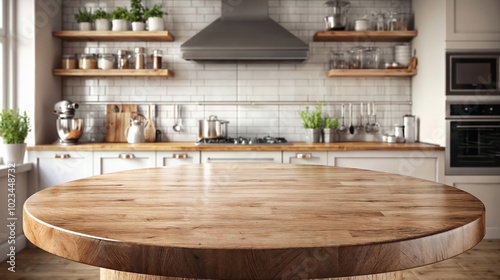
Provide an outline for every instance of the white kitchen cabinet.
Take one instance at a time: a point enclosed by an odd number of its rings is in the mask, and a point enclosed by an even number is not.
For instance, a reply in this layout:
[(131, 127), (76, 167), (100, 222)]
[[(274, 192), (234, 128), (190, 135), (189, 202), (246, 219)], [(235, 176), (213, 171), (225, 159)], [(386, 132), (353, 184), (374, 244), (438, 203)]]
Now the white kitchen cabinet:
[(342, 167), (356, 168), (377, 171), (385, 172), (403, 175), (444, 183), (445, 182), (444, 171), (444, 151), (420, 151), (352, 151), (328, 152), (328, 165)]
[(500, 1), (496, 0), (483, 0), (479, 1), (461, 0), (447, 0), (446, 5), (446, 31), (447, 49), (498, 49), (500, 42), (500, 18), (498, 14), (500, 10)]
[(485, 238), (490, 239), (500, 239), (500, 176), (446, 176), (446, 184), (463, 190), (475, 196), (482, 201), (485, 206), (486, 212), (486, 234)]
[(107, 152), (94, 152), (94, 175), (100, 175), (109, 173), (129, 170), (136, 169), (147, 168), (151, 168), (156, 166), (156, 152), (134, 151), (111, 152), (105, 151)]
[(269, 162), (282, 163), (282, 151), (205, 151), (201, 152), (201, 163), (207, 163), (230, 162)]
[(328, 155), (327, 151), (283, 151), (283, 163), (297, 164), (320, 165), (327, 165)]
[(35, 192), (56, 185), (70, 181), (92, 176), (93, 174), (93, 162), (92, 160), (93, 152), (85, 152), (63, 151), (59, 152), (53, 151), (30, 151), (28, 154), (29, 162), (34, 163), (34, 168), (29, 177), (29, 182), (30, 186), (35, 186), (35, 188), (31, 187), (30, 193), (34, 191)]
[(166, 166), (174, 166), (188, 164), (200, 164), (200, 152), (198, 151), (182, 152), (184, 151), (174, 151), (172, 152), (156, 152), (156, 158), (157, 162), (156, 165), (157, 167)]

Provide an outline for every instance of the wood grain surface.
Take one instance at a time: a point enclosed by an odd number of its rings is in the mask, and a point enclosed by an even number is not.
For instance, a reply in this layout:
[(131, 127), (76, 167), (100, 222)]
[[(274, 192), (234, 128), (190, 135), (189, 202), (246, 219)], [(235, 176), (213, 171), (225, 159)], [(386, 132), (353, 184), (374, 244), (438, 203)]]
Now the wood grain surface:
[[(131, 126), (130, 120), (138, 111), (138, 106), (135, 104), (122, 105), (118, 104), (108, 104), (106, 107), (106, 142), (110, 142), (114, 143), (118, 142), (122, 143), (127, 141), (125, 134), (126, 129)], [(115, 112), (115, 108), (117, 108), (118, 112)]]
[(167, 78), (174, 77), (174, 73), (170, 70), (166, 69), (109, 69), (105, 70), (101, 69), (53, 69), (53, 76), (79, 77), (160, 77)]
[(147, 41), (164, 42), (174, 41), (174, 37), (171, 32), (165, 31), (93, 31), (88, 31), (71, 30), (67, 31), (57, 31), (53, 32), (53, 36), (69, 41), (96, 41), (119, 42), (139, 42), (137, 41), (145, 42)]
[(404, 42), (409, 42), (418, 35), (418, 31), (318, 31), (314, 36), (313, 41), (339, 42)]
[(485, 235), (485, 206), (475, 197), (458, 189), (432, 182), (398, 175), (362, 170), (322, 166), (250, 163), (224, 163), (145, 169), (103, 175), (66, 183), (38, 192), (27, 200), (24, 206), (24, 229), (26, 237), (37, 246), (51, 253), (72, 260), (105, 268), (129, 272), (173, 277), (215, 279), (305, 279), (355, 276), (398, 271), (437, 262), (457, 255), (476, 245)]
[(444, 151), (444, 147), (437, 145), (418, 143), (396, 143), (392, 144), (380, 142), (358, 142), (320, 143), (313, 143), (295, 142), (290, 145), (229, 145), (195, 146), (194, 142), (172, 142), (154, 143), (132, 144), (87, 143), (70, 146), (50, 145), (39, 145), (28, 147), (27, 151), (410, 151), (414, 150), (419, 151)]
[(411, 77), (417, 75), (417, 69), (410, 70), (406, 69), (332, 69), (327, 72), (327, 77)]

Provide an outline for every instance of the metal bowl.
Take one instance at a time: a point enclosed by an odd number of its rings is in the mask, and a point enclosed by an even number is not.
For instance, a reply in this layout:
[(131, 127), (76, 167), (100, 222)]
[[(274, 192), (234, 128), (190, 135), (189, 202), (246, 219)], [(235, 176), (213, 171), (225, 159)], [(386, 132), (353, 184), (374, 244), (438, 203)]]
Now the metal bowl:
[(61, 143), (72, 144), (76, 143), (82, 135), (84, 127), (83, 124), (83, 119), (57, 119), (56, 122), (57, 132), (59, 136)]

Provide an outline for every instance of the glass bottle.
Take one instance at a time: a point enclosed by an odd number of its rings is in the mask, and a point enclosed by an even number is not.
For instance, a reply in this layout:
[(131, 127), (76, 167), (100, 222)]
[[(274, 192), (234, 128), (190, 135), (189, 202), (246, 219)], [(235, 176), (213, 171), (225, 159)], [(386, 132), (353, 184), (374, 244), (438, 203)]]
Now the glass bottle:
[(129, 69), (129, 61), (130, 55), (129, 55), (127, 50), (118, 50), (117, 53), (117, 55), (118, 69)]
[(385, 29), (385, 18), (384, 14), (381, 13), (377, 15), (376, 27), (376, 31), (384, 31)]
[(388, 31), (398, 31), (399, 29), (399, 27), (398, 14), (393, 12), (393, 13), (390, 14), (388, 21)]
[(145, 69), (145, 49), (142, 47), (136, 47), (134, 51), (135, 53), (135, 69)]
[(162, 51), (160, 50), (154, 50), (152, 56), (151, 55), (153, 64), (152, 62), (152, 68), (157, 70), (158, 69), (162, 69)]

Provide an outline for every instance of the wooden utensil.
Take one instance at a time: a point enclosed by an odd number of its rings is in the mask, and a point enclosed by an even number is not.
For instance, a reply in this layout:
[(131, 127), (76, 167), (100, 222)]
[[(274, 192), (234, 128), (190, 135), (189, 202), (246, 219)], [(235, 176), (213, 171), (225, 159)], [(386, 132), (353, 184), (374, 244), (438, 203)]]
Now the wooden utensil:
[(107, 104), (106, 127), (106, 142), (118, 142), (122, 143), (126, 142), (125, 132), (126, 128), (130, 126), (130, 120), (133, 116), (137, 114), (138, 108), (136, 104), (121, 105), (117, 104)]
[(156, 129), (152, 119), (151, 109), (151, 105), (148, 105), (147, 123), (144, 129), (145, 137), (145, 141), (148, 142), (154, 142), (156, 137)]

